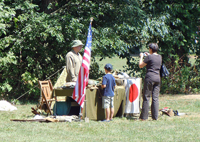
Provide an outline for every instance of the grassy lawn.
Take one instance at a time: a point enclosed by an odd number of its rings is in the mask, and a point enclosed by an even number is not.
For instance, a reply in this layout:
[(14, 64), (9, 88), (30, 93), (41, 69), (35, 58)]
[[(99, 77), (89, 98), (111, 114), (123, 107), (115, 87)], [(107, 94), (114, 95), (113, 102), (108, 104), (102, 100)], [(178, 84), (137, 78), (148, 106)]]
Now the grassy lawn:
[(160, 108), (169, 107), (182, 113), (186, 113), (188, 115), (180, 116), (175, 116), (171, 117), (164, 115), (160, 115), (158, 121), (152, 121), (150, 117), (148, 121), (141, 121), (124, 117), (124, 118), (116, 118), (111, 122), (104, 123), (97, 121), (91, 121), (88, 123), (84, 122), (52, 122), (48, 123), (44, 122), (18, 122), (10, 121), (10, 119), (30, 119), (34, 117), (34, 114), (31, 113), (31, 107), (35, 107), (36, 104), (16, 105), (18, 110), (10, 112), (4, 112), (0, 111), (0, 138), (1, 142), (35, 142), (58, 141), (62, 142), (71, 141), (85, 141), (89, 142), (98, 141), (104, 141), (108, 142), (119, 141), (125, 141), (123, 142), (132, 141), (150, 142), (158, 141), (162, 142), (163, 141), (171, 142), (178, 141), (200, 141), (200, 137), (199, 133), (200, 129), (200, 95), (175, 95), (177, 96), (161, 95), (160, 98)]
[(96, 59), (98, 62), (99, 64), (100, 70), (104, 71), (104, 66), (108, 63), (109, 63), (113, 65), (113, 70), (119, 70), (117, 71), (122, 70), (123, 70), (123, 66), (126, 66), (126, 59), (124, 59), (116, 57), (110, 58), (106, 58), (101, 61), (99, 61), (98, 60), (101, 58), (97, 57), (97, 59)]

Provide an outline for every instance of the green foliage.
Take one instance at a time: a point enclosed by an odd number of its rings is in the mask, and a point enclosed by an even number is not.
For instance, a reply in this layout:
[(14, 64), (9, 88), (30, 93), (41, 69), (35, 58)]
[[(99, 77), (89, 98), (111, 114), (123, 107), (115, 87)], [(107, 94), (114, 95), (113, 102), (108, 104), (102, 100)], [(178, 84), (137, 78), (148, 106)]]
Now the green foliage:
[(199, 91), (198, 87), (200, 84), (199, 70), (200, 69), (196, 68), (196, 65), (190, 66), (192, 65), (188, 63), (184, 63), (180, 62), (183, 61), (176, 56), (176, 59), (174, 63), (167, 63), (167, 67), (171, 66), (170, 70), (171, 71), (169, 72), (174, 74), (170, 74), (166, 79), (162, 79), (162, 88), (161, 93), (179, 94), (180, 93), (190, 94), (191, 93), (198, 93)]
[(7, 28), (11, 27), (11, 25), (10, 21), (12, 21), (12, 19), (15, 15), (15, 11), (11, 8), (10, 7), (5, 5), (3, 0), (2, 2), (1, 0), (0, 5), (0, 36), (5, 35), (7, 34), (8, 30)]
[[(67, 52), (71, 50), (70, 44), (72, 40), (79, 39), (86, 43), (87, 31), (90, 17), (94, 18), (92, 25), (93, 34), (92, 51), (92, 59), (99, 55), (103, 60), (107, 57), (119, 56), (121, 58), (126, 58), (128, 67), (125, 68), (130, 75), (144, 77), (145, 69), (139, 69), (138, 64), (138, 60), (131, 56), (139, 53), (139, 51), (145, 48), (149, 42), (159, 42), (160, 52), (165, 62), (170, 62), (169, 67), (172, 76), (170, 81), (177, 83), (178, 77), (175, 77), (176, 73), (172, 68), (176, 65), (177, 68), (181, 68), (183, 82), (188, 81), (183, 85), (175, 88), (182, 88), (178, 91), (169, 84), (174, 92), (186, 92), (184, 90), (199, 91), (195, 85), (190, 86), (188, 80), (192, 80), (198, 82), (198, 74), (193, 73), (194, 68), (199, 70), (199, 61), (196, 62), (196, 66), (189, 68), (183, 64), (177, 63), (176, 57), (183, 60), (180, 62), (188, 63), (188, 56), (180, 57), (190, 53), (200, 55), (199, 44), (193, 41), (200, 36), (196, 33), (200, 13), (199, 0), (195, 0), (191, 2), (185, 0), (181, 1), (176, 0), (172, 1), (168, 0), (146, 0), (142, 1), (138, 0), (129, 0), (123, 1), (117, 0), (89, 1), (67, 1), (63, 0), (51, 1), (27, 0), (5, 0), (0, 2), (0, 65), (0, 92), (1, 96), (7, 96), (11, 98), (16, 98), (31, 89), (31, 90), (25, 98), (28, 99), (35, 99), (39, 97), (38, 88), (32, 89), (37, 84), (37, 80), (44, 80), (66, 64), (64, 58)], [(90, 67), (95, 71), (91, 71), (91, 77), (101, 76), (101, 72), (98, 72), (98, 61)], [(51, 79), (54, 84), (56, 76)], [(188, 72), (193, 74), (187, 78)]]
[[(37, 79), (43, 80), (56, 71), (60, 66), (64, 65), (63, 60), (63, 54), (64, 48), (62, 50), (58, 47), (64, 47), (63, 40), (64, 42), (64, 38), (62, 32), (62, 25), (57, 21), (60, 19), (56, 19), (44, 13), (39, 13), (34, 10), (37, 6), (26, 1), (22, 1), (18, 3), (13, 3), (13, 7), (17, 12), (16, 16), (13, 22), (15, 23), (9, 33), (1, 39), (1, 51), (6, 53), (1, 53), (2, 60), (1, 65), (1, 72), (4, 79), (2, 81), (4, 85), (6, 82), (15, 89), (3, 90), (2, 89), (0, 93), (5, 94), (12, 94), (12, 98), (15, 98), (32, 87), (37, 84)], [(36, 90), (32, 90), (26, 98), (35, 98), (30, 96), (35, 92), (39, 92)], [(13, 54), (14, 56), (8, 56), (5, 51), (7, 50)], [(13, 59), (14, 61), (7, 59), (8, 57)], [(9, 60), (9, 64), (5, 61)], [(39, 95), (38, 93), (37, 99)]]
[[(187, 93), (198, 92), (200, 91), (197, 87), (199, 80), (198, 76), (198, 72), (192, 70), (195, 68), (199, 68), (199, 61), (196, 66), (188, 67), (187, 65), (189, 60), (187, 55), (192, 53), (193, 54), (199, 55), (199, 41), (196, 45), (195, 41), (195, 36), (197, 40), (200, 37), (197, 33), (199, 24), (199, 16), (200, 12), (199, 1), (194, 1), (190, 2), (186, 1), (172, 1), (150, 0), (145, 0), (142, 4), (142, 8), (146, 13), (146, 17), (144, 17), (141, 33), (144, 39), (144, 43), (145, 45), (151, 42), (157, 42), (160, 48), (160, 52), (158, 52), (162, 55), (164, 63), (168, 63), (168, 68), (171, 74), (170, 79), (164, 80), (162, 81), (162, 85), (161, 92), (166, 93)], [(135, 69), (139, 71), (138, 67), (138, 63), (130, 60), (128, 69)], [(140, 75), (144, 76), (144, 71), (142, 70)], [(128, 54), (124, 54), (125, 58)]]

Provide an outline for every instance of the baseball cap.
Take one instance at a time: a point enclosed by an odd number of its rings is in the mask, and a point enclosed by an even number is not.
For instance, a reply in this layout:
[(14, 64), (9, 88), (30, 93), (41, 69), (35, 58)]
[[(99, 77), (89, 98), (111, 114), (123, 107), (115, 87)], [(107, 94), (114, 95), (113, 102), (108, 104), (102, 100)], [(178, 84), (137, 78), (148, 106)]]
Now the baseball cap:
[(112, 65), (109, 63), (107, 64), (103, 67), (107, 70), (112, 70)]

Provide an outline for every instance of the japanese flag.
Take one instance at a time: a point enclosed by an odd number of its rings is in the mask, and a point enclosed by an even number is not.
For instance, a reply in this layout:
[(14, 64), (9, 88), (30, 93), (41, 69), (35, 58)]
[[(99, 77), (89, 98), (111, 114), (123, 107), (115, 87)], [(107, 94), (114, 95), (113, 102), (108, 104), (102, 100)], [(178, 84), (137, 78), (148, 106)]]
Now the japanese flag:
[(126, 97), (126, 99), (125, 113), (140, 113), (139, 98), (140, 98), (141, 88), (141, 83), (142, 79), (140, 78), (129, 78), (125, 80)]

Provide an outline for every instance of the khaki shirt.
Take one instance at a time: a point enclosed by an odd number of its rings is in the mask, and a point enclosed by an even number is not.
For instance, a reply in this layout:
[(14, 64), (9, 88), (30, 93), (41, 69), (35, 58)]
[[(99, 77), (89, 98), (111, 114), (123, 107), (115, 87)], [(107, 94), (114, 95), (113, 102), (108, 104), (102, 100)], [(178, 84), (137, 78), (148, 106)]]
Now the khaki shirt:
[(79, 52), (78, 54), (77, 52), (77, 55), (73, 49), (72, 51), (68, 52), (65, 58), (66, 62), (66, 67), (67, 75), (66, 82), (73, 82), (77, 80), (78, 75), (82, 61), (82, 57)]

